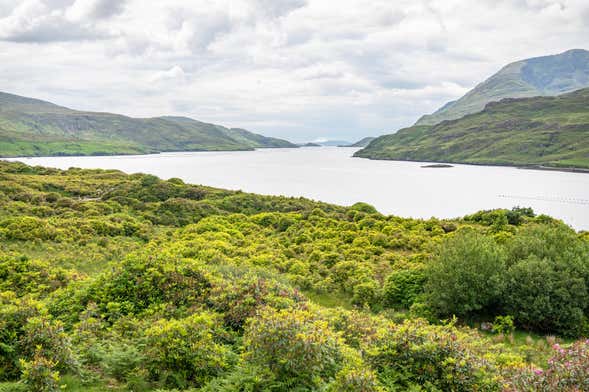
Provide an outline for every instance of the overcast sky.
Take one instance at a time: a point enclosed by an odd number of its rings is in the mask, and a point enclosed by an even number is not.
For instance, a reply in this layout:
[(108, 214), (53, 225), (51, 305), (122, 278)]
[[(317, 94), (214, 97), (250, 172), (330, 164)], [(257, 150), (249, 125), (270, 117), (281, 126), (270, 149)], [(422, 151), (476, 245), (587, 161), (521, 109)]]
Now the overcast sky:
[(182, 115), (229, 126), (240, 127), (300, 142), (322, 138), (355, 140), (364, 136), (384, 134), (412, 124), (422, 114), (431, 112), (449, 100), (455, 99), (510, 61), (560, 52), (573, 48), (589, 48), (589, 0), (193, 0), (0, 0), (0, 90), (43, 99), (76, 109), (114, 112), (134, 116)]

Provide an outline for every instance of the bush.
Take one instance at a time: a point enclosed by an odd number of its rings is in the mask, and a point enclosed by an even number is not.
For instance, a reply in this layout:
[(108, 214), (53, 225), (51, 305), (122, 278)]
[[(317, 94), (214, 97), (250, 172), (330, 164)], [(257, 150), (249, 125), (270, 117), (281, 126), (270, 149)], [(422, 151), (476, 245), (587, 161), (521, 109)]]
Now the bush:
[(559, 268), (545, 259), (538, 259), (535, 255), (512, 266), (507, 273), (507, 284), (504, 301), (506, 311), (513, 315), (518, 324), (527, 329), (549, 332), (555, 332), (575, 336), (579, 335), (585, 311), (589, 297), (584, 279), (570, 271)]
[(508, 316), (497, 316), (494, 321), (492, 329), (494, 333), (506, 335), (513, 333), (515, 329), (514, 321), (512, 316), (506, 315)]
[(383, 289), (384, 304), (388, 307), (397, 307), (410, 308), (417, 298), (423, 291), (423, 287), (426, 280), (426, 276), (423, 270), (419, 265), (414, 268), (403, 269), (393, 271), (386, 279)]
[(334, 377), (342, 361), (342, 342), (338, 335), (331, 331), (325, 321), (321, 321), (310, 311), (289, 309), (277, 311), (269, 307), (259, 312), (257, 317), (251, 319), (244, 334), (245, 361), (270, 370), (278, 382), (288, 382), (293, 389), (303, 387), (312, 389), (318, 387), (320, 383), (328, 380)]
[(497, 244), (491, 239), (475, 232), (469, 231), (462, 231), (444, 241), (436, 257), (427, 271), (427, 282), (426, 287), (427, 299), (434, 311), (443, 316), (457, 315), (466, 317), (491, 311), (495, 308), (503, 293), (505, 268), (504, 254)]
[(39, 365), (52, 363), (51, 369), (66, 371), (74, 371), (78, 368), (71, 349), (70, 340), (64, 331), (61, 322), (52, 320), (47, 314), (41, 303), (27, 299), (20, 299), (12, 298), (5, 293), (0, 304), (0, 381), (17, 379), (21, 369), (21, 362), (32, 363), (36, 357), (39, 361)]
[(354, 286), (352, 300), (351, 299), (352, 304), (359, 306), (367, 305), (372, 307), (379, 303), (381, 298), (380, 293), (380, 288), (378, 284), (373, 280), (368, 280), (358, 284)]
[(558, 344), (554, 345), (554, 356), (548, 360), (548, 366), (545, 370), (538, 368), (529, 368), (519, 371), (513, 375), (508, 385), (507, 391), (512, 392), (525, 391), (548, 392), (556, 392), (561, 391), (565, 392), (585, 391), (589, 391), (589, 340), (575, 342), (570, 348), (562, 348)]
[(329, 385), (328, 391), (331, 392), (384, 392), (384, 391), (374, 371), (362, 366), (351, 366), (343, 369), (339, 372), (337, 374), (334, 382)]
[(37, 351), (31, 361), (27, 361), (23, 359), (20, 360), (22, 371), (21, 379), (22, 383), (28, 387), (30, 391), (41, 392), (55, 392), (60, 391), (59, 382), (59, 372), (55, 370), (57, 363), (45, 357), (41, 351)]
[(145, 354), (145, 366), (151, 380), (158, 382), (163, 386), (185, 388), (189, 386), (202, 387), (206, 382), (220, 374), (230, 367), (232, 361), (231, 350), (216, 340), (223, 331), (218, 330), (219, 320), (214, 314), (201, 313), (179, 320), (159, 320), (151, 327), (145, 331), (146, 347)]
[(366, 361), (376, 370), (383, 385), (390, 390), (407, 390), (413, 388), (426, 387), (426, 390), (459, 391), (499, 391), (500, 386), (494, 372), (493, 364), (478, 354), (480, 349), (471, 342), (481, 340), (477, 334), (470, 335), (459, 331), (451, 325), (441, 326), (430, 326), (423, 320), (409, 320), (402, 324), (380, 329), (378, 338), (366, 349)]

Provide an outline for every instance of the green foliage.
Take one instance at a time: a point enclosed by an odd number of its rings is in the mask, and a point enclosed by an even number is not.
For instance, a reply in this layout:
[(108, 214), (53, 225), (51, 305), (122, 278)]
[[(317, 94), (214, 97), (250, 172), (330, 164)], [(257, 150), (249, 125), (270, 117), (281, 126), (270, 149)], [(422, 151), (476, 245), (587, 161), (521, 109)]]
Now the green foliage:
[(272, 309), (264, 309), (247, 325), (244, 337), (244, 344), (247, 349), (245, 357), (248, 362), (263, 367), (269, 368), (279, 382), (289, 382), (293, 387), (303, 387), (312, 388), (333, 377), (341, 365), (342, 355), (342, 342), (338, 335), (331, 331), (326, 322), (319, 319), (311, 312), (304, 310), (287, 310), (276, 311)]
[(55, 392), (60, 391), (59, 384), (59, 372), (55, 370), (56, 363), (46, 357), (41, 353), (37, 351), (31, 361), (26, 361), (22, 358), (20, 362), (22, 373), (21, 379), (23, 384), (27, 386), (30, 391), (47, 392)]
[(338, 372), (334, 382), (329, 386), (328, 391), (337, 392), (354, 392), (358, 391), (367, 392), (382, 392), (384, 390), (377, 378), (375, 372), (367, 368), (359, 367), (347, 367)]
[[(577, 336), (587, 330), (588, 238), (545, 216), (536, 217), (526, 209), (484, 211), (459, 220), (407, 219), (379, 214), (363, 203), (347, 208), (296, 198), (270, 197), (190, 185), (176, 179), (165, 181), (149, 175), (128, 175), (112, 170), (60, 170), (0, 162), (0, 383), (0, 388), (52, 389), (62, 385), (69, 391), (149, 390), (262, 391), (297, 391), (496, 390), (499, 384), (509, 385), (514, 372), (526, 366), (517, 349), (458, 325), (428, 325), (420, 316), (439, 324), (439, 316), (459, 315), (467, 321), (510, 314), (516, 327)], [(526, 360), (542, 359), (546, 350), (526, 348)]]
[(496, 316), (492, 328), (493, 332), (506, 335), (514, 332), (515, 328), (513, 317), (509, 315), (504, 316)]
[(213, 314), (202, 313), (178, 320), (159, 320), (152, 326), (145, 331), (146, 344), (145, 357), (145, 366), (148, 372), (150, 379), (155, 380), (163, 386), (185, 388), (189, 386), (202, 386), (209, 380), (217, 376), (230, 366), (232, 359), (230, 348), (218, 342), (223, 331), (218, 329), (218, 322)]
[(34, 359), (38, 359), (40, 364), (51, 364), (51, 369), (66, 371), (76, 371), (77, 365), (71, 347), (69, 336), (65, 332), (61, 323), (53, 320), (46, 315), (46, 311), (41, 303), (33, 300), (15, 298), (12, 292), (4, 292), (0, 308), (0, 381), (14, 379), (20, 371), (21, 362), (28, 363)]
[(438, 254), (428, 269), (428, 281), (426, 287), (428, 301), (433, 309), (442, 316), (469, 316), (487, 313), (497, 304), (504, 289), (505, 259), (504, 254), (494, 240), (471, 231), (462, 231), (444, 241)]
[(418, 385), (423, 386), (428, 390), (469, 391), (500, 391), (500, 386), (493, 375), (493, 363), (480, 357), (477, 353), (482, 348), (477, 345), (477, 337), (466, 332), (459, 332), (450, 325), (438, 327), (430, 326), (422, 320), (417, 319), (379, 330), (378, 336), (367, 351), (367, 361), (378, 372), (380, 380), (388, 390), (406, 390)]
[(563, 391), (582, 391), (589, 390), (589, 379), (587, 375), (589, 372), (589, 341), (579, 341), (568, 348), (564, 348), (557, 344), (553, 345), (553, 356), (548, 362), (548, 366), (545, 370), (539, 368), (529, 367), (514, 374), (509, 381), (507, 391), (511, 392), (522, 391), (536, 391), (540, 392)]
[(509, 268), (508, 272), (505, 299), (505, 306), (507, 311), (514, 316), (519, 324), (525, 327), (542, 331), (554, 331), (575, 336), (581, 332), (582, 323), (587, 305), (588, 296), (586, 284), (583, 278), (570, 271), (558, 269), (546, 259), (540, 259), (536, 256), (530, 256)]
[(517, 323), (528, 328), (544, 331), (554, 331), (575, 336), (582, 332), (582, 323), (587, 311), (589, 275), (589, 249), (586, 241), (582, 240), (574, 231), (563, 225), (551, 224), (547, 225), (532, 225), (522, 228), (519, 232), (507, 245), (508, 253), (507, 260), (509, 266), (507, 272), (506, 283), (505, 308), (515, 319)]
[(407, 308), (411, 307), (418, 297), (423, 291), (423, 287), (426, 280), (426, 274), (420, 264), (412, 268), (396, 270), (391, 273), (387, 278), (383, 288), (384, 292), (384, 301), (386, 306), (393, 307), (400, 307)]

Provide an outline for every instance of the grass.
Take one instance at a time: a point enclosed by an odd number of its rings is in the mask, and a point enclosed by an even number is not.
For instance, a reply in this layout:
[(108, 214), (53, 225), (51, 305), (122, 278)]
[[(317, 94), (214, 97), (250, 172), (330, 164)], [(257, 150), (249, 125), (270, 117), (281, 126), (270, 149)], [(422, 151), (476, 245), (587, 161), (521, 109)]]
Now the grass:
[(544, 335), (527, 331), (517, 330), (507, 336), (487, 331), (481, 331), (482, 335), (487, 337), (492, 343), (502, 343), (511, 351), (522, 356), (528, 363), (532, 363), (541, 367), (545, 367), (548, 361), (554, 354), (554, 349), (551, 347), (556, 343), (563, 345), (567, 345), (573, 343), (575, 339), (570, 339), (552, 335)]
[(348, 298), (342, 295), (329, 293), (319, 293), (311, 291), (303, 291), (304, 295), (308, 298), (313, 302), (321, 306), (328, 308), (335, 308), (340, 307), (351, 311), (354, 307)]

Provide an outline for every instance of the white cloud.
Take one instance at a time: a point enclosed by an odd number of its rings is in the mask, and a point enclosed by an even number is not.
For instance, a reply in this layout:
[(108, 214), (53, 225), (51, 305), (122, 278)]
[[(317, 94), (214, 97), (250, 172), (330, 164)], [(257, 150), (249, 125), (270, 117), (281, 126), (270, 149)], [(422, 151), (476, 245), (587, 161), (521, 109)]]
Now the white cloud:
[(95, 19), (103, 19), (111, 17), (121, 12), (125, 5), (125, 0), (76, 0), (65, 12), (66, 17), (71, 20), (76, 21)]
[(181, 67), (176, 65), (171, 68), (167, 70), (158, 72), (152, 75), (148, 80), (153, 83), (168, 82), (186, 82), (187, 78), (187, 75)]
[(3, 89), (89, 110), (115, 111), (138, 116), (177, 114), (231, 126), (249, 127), (264, 133), (300, 141), (322, 137), (350, 139), (387, 132), (413, 123), (418, 117), (459, 96), (510, 61), (587, 46), (589, 34), (589, 3), (584, 0), (483, 0), (475, 2), (464, 0), (369, 0), (229, 0), (177, 0), (155, 1), (133, 0), (21, 0), (15, 8), (12, 0), (0, 0), (0, 65), (4, 78)]

